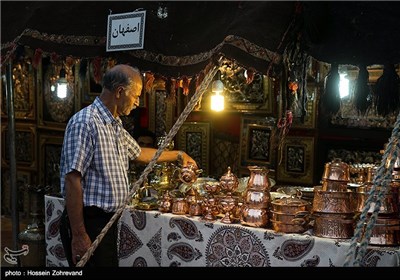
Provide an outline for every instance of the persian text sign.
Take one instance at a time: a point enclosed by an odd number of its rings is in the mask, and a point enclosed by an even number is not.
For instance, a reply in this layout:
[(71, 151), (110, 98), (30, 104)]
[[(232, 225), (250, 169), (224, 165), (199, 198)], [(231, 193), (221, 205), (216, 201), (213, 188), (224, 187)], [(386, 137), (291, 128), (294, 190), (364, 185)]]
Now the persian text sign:
[(140, 11), (136, 12), (108, 15), (107, 34), (107, 38), (106, 51), (132, 50), (133, 49), (143, 49), (144, 43), (144, 37), (145, 23), (146, 11)]

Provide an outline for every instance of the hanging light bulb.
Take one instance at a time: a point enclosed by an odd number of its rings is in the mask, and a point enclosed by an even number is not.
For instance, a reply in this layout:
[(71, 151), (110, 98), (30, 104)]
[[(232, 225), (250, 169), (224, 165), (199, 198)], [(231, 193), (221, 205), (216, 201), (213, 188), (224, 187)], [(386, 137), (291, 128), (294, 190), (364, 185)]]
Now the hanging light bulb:
[(222, 95), (223, 89), (224, 91), (224, 86), (221, 80), (220, 79), (221, 73), (219, 69), (217, 73), (217, 78), (212, 84), (212, 92), (214, 92), (216, 94), (211, 96), (211, 110), (217, 111), (221, 111), (224, 110), (224, 96)]
[(64, 68), (63, 67), (60, 71), (60, 76), (58, 80), (57, 81), (57, 85), (56, 89), (57, 97), (62, 99), (67, 97), (67, 88), (68, 82), (66, 78), (66, 72)]

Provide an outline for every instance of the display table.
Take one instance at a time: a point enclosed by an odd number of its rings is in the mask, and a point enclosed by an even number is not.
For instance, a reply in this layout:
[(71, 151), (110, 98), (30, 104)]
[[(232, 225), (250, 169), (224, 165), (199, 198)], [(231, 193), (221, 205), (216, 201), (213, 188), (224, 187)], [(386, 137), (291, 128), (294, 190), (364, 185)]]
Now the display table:
[[(239, 224), (224, 224), (218, 221), (206, 222), (198, 217), (181, 216), (168, 213), (161, 213), (157, 211), (140, 211), (128, 207), (124, 211), (119, 221), (119, 242), (120, 266), (252, 266), (256, 267), (269, 266), (291, 266), (295, 267), (320, 266), (343, 266), (350, 244), (350, 239), (338, 240), (312, 236), (310, 231), (303, 234), (282, 234), (269, 229), (245, 227)], [(400, 266), (400, 247), (383, 247), (369, 246), (363, 260), (363, 266)]]
[[(269, 229), (245, 227), (238, 224), (227, 225), (218, 221), (210, 222), (204, 222), (198, 217), (181, 216), (155, 211), (139, 211), (127, 206), (118, 222), (119, 234), (118, 246), (120, 258), (119, 265), (123, 267), (144, 266), (261, 266), (299, 267), (304, 266), (343, 266), (350, 244), (350, 240), (337, 240), (312, 236), (310, 231), (303, 234), (282, 234)], [(64, 206), (64, 199), (50, 196), (45, 196), (46, 266), (51, 267), (57, 267), (68, 266), (59, 235), (59, 222)], [(400, 266), (400, 247), (385, 247), (369, 246), (363, 261), (363, 266), (384, 266), (389, 267)]]
[(63, 198), (45, 195), (45, 229), (46, 251), (46, 267), (69, 267), (68, 262), (65, 256), (64, 250), (59, 232), (59, 228), (61, 216), (62, 212), (63, 212), (65, 203)]

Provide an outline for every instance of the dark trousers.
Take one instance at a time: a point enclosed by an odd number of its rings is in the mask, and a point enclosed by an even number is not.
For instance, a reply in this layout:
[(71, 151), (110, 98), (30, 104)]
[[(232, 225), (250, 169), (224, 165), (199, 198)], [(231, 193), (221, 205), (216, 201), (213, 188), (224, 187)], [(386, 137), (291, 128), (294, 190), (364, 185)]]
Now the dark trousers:
[[(104, 236), (86, 263), (84, 267), (118, 267), (118, 262), (117, 236), (118, 234), (117, 223), (117, 219)], [(90, 207), (84, 207), (83, 213), (86, 230), (92, 242), (94, 242), (96, 238), (109, 221), (114, 214), (115, 213), (107, 213), (97, 207), (92, 206)], [(72, 262), (71, 242), (72, 238), (71, 230), (66, 207), (62, 214), (60, 224), (60, 233), (61, 239), (64, 249), (65, 255), (71, 268), (75, 266)]]

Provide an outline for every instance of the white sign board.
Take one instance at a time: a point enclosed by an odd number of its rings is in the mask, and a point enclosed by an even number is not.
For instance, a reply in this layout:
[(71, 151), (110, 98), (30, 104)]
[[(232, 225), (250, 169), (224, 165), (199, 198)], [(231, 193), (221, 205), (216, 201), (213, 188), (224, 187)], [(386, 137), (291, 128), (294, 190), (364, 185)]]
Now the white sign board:
[(122, 50), (143, 49), (144, 43), (144, 37), (145, 23), (146, 11), (140, 11), (136, 12), (108, 15), (107, 32), (107, 38), (106, 51), (118, 51)]

